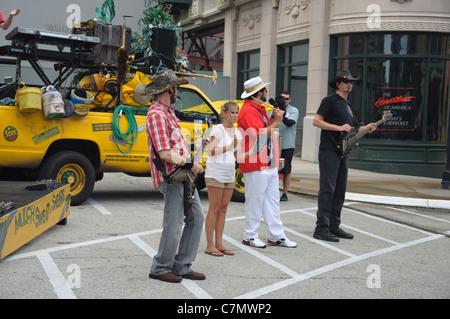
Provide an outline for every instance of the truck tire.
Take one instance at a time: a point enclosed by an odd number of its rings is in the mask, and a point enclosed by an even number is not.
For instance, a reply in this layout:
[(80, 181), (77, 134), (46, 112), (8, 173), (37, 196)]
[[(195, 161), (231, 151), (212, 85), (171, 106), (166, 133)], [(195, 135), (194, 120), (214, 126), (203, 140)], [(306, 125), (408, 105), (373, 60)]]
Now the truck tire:
[(236, 165), (235, 174), (235, 184), (231, 200), (235, 202), (245, 202), (245, 186), (243, 178), (243, 174), (242, 174), (238, 165)]
[(50, 156), (43, 164), (40, 169), (38, 177), (40, 180), (45, 179), (53, 179), (60, 183), (70, 183), (71, 201), (71, 205), (75, 206), (81, 204), (91, 196), (95, 183), (95, 171), (93, 166), (87, 157), (80, 153), (73, 151), (60, 151)]

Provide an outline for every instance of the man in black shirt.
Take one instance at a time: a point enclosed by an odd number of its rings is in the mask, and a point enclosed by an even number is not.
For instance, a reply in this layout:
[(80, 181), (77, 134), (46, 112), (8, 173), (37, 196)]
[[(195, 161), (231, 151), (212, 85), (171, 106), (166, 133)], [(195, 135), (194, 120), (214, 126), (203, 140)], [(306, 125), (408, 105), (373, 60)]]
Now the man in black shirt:
[[(336, 77), (330, 80), (329, 84), (336, 92), (324, 98), (321, 103), (313, 121), (313, 125), (321, 129), (321, 134), (319, 150), (320, 187), (318, 197), (318, 206), (316, 226), (314, 234), (314, 238), (334, 242), (338, 242), (340, 238), (352, 239), (353, 235), (344, 231), (339, 227), (341, 211), (344, 202), (347, 182), (348, 170), (348, 157), (342, 155), (338, 147), (342, 132), (344, 133), (349, 132), (358, 124), (358, 120), (353, 112), (350, 104), (347, 99), (353, 87), (353, 82), (359, 79), (353, 78), (349, 70), (344, 70), (337, 73)], [(376, 124), (372, 123), (360, 128), (360, 130), (370, 128), (370, 132), (376, 131)]]

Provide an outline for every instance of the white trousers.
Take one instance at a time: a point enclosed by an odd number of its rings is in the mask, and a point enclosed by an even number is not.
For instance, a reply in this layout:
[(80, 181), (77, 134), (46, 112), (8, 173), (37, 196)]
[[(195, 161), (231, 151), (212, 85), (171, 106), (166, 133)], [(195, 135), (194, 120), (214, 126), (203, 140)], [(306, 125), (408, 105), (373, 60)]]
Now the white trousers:
[(268, 240), (275, 241), (285, 237), (284, 230), (280, 217), (279, 188), (278, 172), (276, 167), (265, 171), (256, 171), (243, 174), (245, 186), (245, 211), (246, 216), (244, 230), (244, 239), (258, 238), (258, 230), (262, 215), (265, 223), (269, 229), (269, 235)]

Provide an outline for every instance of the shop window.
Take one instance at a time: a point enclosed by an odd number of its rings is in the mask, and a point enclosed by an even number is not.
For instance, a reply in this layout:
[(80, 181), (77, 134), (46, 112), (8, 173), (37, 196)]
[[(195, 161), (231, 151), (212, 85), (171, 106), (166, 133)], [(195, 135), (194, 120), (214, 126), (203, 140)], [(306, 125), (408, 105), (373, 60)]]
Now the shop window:
[(279, 70), (277, 80), (277, 94), (279, 94), (286, 89), (291, 95), (291, 104), (299, 110), (299, 118), (297, 123), (296, 156), (301, 154), (301, 148), (303, 129), (303, 119), (306, 115), (307, 78), (308, 72), (308, 64), (309, 44), (306, 42), (280, 46), (278, 51), (279, 57)]
[(335, 74), (336, 70), (349, 69), (354, 76), (360, 77), (360, 81), (356, 82), (352, 93), (349, 97), (350, 101), (366, 123), (379, 120), (386, 112), (390, 112), (393, 116), (391, 121), (382, 126), (373, 134), (366, 135), (366, 139), (375, 140), (397, 140), (423, 142), (436, 142), (445, 143), (448, 127), (448, 123), (450, 80), (449, 76), (450, 56), (450, 37), (446, 35), (415, 33), (397, 33), (378, 33), (343, 35), (332, 39), (332, 46), (334, 50), (330, 74)]
[(237, 92), (241, 92), (245, 81), (249, 79), (254, 77), (259, 76), (260, 64), (260, 51), (254, 51), (252, 52), (247, 52), (238, 54), (238, 71), (237, 88)]
[(384, 114), (391, 113), (392, 117), (390, 121), (381, 126), (370, 138), (379, 139), (408, 140), (414, 140), (418, 141), (422, 140), (423, 114), (424, 101), (425, 79), (424, 69), (425, 61), (420, 59), (405, 59), (392, 58), (388, 59), (369, 59), (368, 64), (369, 66), (367, 71), (370, 82), (368, 82), (368, 104), (366, 118), (368, 122), (376, 121), (382, 118)]
[(385, 54), (397, 54), (401, 55), (412, 54), (426, 54), (427, 36), (422, 34), (415, 34), (393, 33), (383, 34), (385, 33), (376, 33), (368, 35), (368, 53)]
[[(309, 47), (308, 42), (279, 47), (280, 62), (279, 75), (277, 83), (277, 93), (281, 93), (284, 89), (290, 92), (292, 100), (292, 105), (296, 106), (299, 110), (299, 118), (302, 119), (306, 114), (306, 95), (308, 66), (308, 53)], [(302, 127), (301, 122), (296, 128), (300, 130)]]
[(448, 103), (449, 99), (450, 80), (448, 76), (450, 68), (450, 61), (445, 61), (432, 59), (430, 62), (429, 72), (428, 107), (427, 126), (426, 133), (427, 141), (432, 141), (445, 142), (446, 140), (448, 126), (447, 122), (449, 109)]
[(363, 35), (353, 35), (351, 36), (340, 36), (337, 41), (337, 50), (336, 55), (339, 56), (344, 56), (356, 54), (363, 54), (364, 52), (365, 40), (365, 36)]

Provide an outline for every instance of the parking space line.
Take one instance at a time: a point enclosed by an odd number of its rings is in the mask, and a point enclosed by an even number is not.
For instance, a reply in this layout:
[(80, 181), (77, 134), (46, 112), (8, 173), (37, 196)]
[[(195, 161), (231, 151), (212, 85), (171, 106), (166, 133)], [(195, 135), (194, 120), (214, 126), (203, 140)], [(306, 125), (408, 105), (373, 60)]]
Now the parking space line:
[(259, 248), (252, 248), (249, 246), (245, 245), (238, 241), (224, 234), (223, 235), (223, 239), (229, 242), (239, 248), (263, 261), (271, 266), (272, 266), (285, 273), (293, 277), (299, 276), (299, 274), (298, 273), (279, 263), (272, 259), (257, 251), (255, 250)]
[(135, 235), (131, 235), (127, 237), (148, 255), (152, 258), (157, 254), (157, 251), (156, 251), (149, 245), (145, 242), (139, 237)]
[(78, 299), (72, 290), (67, 284), (66, 278), (64, 276), (61, 272), (51, 256), (47, 252), (41, 251), (36, 255), (49, 279), (49, 280), (53, 287), (55, 292), (60, 299)]
[(101, 213), (105, 215), (111, 215), (111, 212), (110, 212), (104, 207), (96, 201), (91, 197), (87, 199), (87, 202), (90, 204)]
[[(344, 224), (340, 224), (344, 227), (349, 229), (374, 238), (387, 242), (391, 244), (398, 244), (398, 243), (394, 241), (366, 231)], [(316, 218), (316, 215), (311, 213), (307, 212), (307, 210), (316, 209), (314, 208), (306, 208), (308, 209), (292, 210), (289, 212), (293, 212), (298, 211), (306, 215)], [(319, 244), (323, 245), (324, 243), (320, 241), (314, 241)], [(344, 208), (347, 209), (349, 208)]]
[(126, 239), (132, 236), (143, 236), (158, 233), (162, 231), (162, 229), (157, 229), (133, 234), (116, 236), (112, 237), (103, 238), (82, 242), (60, 246), (48, 248), (36, 251), (14, 255), (8, 256), (1, 261), (8, 261), (15, 260), (23, 258), (32, 257), (36, 256), (41, 253), (48, 253), (60, 251), (75, 248), (94, 245), (119, 240)]
[[(204, 290), (191, 280), (182, 280), (181, 284), (186, 288), (196, 297), (200, 299), (212, 299), (212, 296), (210, 295)], [(129, 238), (135, 244), (152, 258), (157, 254), (157, 251), (155, 250), (138, 236), (134, 235), (130, 235)]]
[(388, 207), (391, 209), (403, 212), (405, 213), (414, 215), (419, 216), (430, 219), (447, 223), (450, 223), (450, 220), (446, 220), (438, 218), (431, 216), (429, 216), (422, 214), (410, 211), (407, 210), (394, 207)]
[(248, 299), (257, 298), (280, 289), (284, 288), (315, 276), (326, 273), (351, 264), (370, 258), (375, 257), (404, 248), (409, 247), (445, 237), (442, 235), (431, 235), (431, 236), (411, 241), (407, 243), (399, 244), (389, 247), (377, 250), (358, 256), (353, 257), (348, 259), (324, 266), (316, 269), (283, 281), (278, 282), (272, 285), (266, 286), (234, 298), (235, 299)]
[(294, 235), (315, 243), (327, 248), (336, 252), (344, 255), (348, 257), (355, 257), (356, 255), (341, 249), (321, 240), (318, 240), (314, 238), (300, 233), (296, 231), (289, 228), (285, 227), (285, 231), (286, 231)]
[(363, 216), (383, 222), (391, 224), (419, 232), (429, 236), (433, 234), (433, 233), (414, 227), (396, 222), (383, 217), (379, 217), (372, 215), (353, 209), (345, 207), (345, 209), (356, 214)]
[[(420, 232), (429, 236), (404, 243), (397, 243), (393, 241), (347, 225), (345, 227), (391, 243), (391, 246), (360, 255), (356, 255), (324, 242), (315, 239), (289, 228), (284, 227), (286, 231), (298, 237), (303, 238), (326, 247), (346, 256), (349, 258), (305, 272), (301, 274), (265, 255), (263, 250), (244, 245), (240, 242), (231, 237), (224, 234), (223, 239), (271, 266), (286, 274), (291, 277), (267, 286), (251, 291), (240, 296), (234, 297), (235, 299), (244, 298), (255, 298), (266, 295), (308, 279), (343, 267), (370, 258), (375, 257), (398, 250), (441, 238), (446, 236), (439, 234), (434, 234), (409, 226), (345, 207), (345, 209), (356, 214)], [(52, 285), (57, 296), (62, 299), (72, 299), (77, 297), (67, 284), (66, 279), (49, 253), (63, 250), (100, 244), (117, 240), (129, 239), (148, 255), (153, 258), (157, 252), (140, 237), (152, 234), (160, 233), (163, 229), (156, 229), (148, 231), (98, 239), (55, 247), (40, 250), (6, 257), (3, 261), (12, 260), (28, 257), (37, 257), (39, 260)], [(191, 280), (183, 280), (181, 284), (198, 299), (208, 299), (213, 298), (208, 292), (204, 290)], [(313, 217), (317, 216), (307, 211), (317, 209), (317, 207), (308, 207), (310, 208), (281, 211), (282, 214), (293, 213), (301, 213)], [(245, 216), (236, 216), (238, 217), (227, 218), (227, 222), (245, 219)]]

